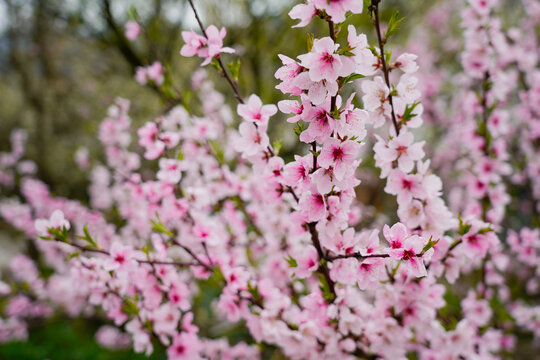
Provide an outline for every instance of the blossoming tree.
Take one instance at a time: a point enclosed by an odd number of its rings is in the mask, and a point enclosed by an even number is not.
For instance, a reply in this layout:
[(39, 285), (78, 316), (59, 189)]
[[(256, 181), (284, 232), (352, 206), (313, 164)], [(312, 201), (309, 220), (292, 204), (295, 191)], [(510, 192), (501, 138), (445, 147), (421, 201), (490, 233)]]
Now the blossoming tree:
[[(26, 337), (28, 320), (62, 310), (72, 315), (104, 312), (111, 322), (96, 334), (100, 343), (112, 347), (131, 344), (135, 351), (150, 354), (156, 345), (166, 347), (169, 359), (251, 359), (280, 354), (292, 359), (498, 359), (513, 354), (518, 332), (540, 333), (538, 295), (540, 234), (539, 221), (540, 76), (537, 39), (531, 35), (540, 22), (540, 5), (532, 0), (522, 0), (529, 13), (518, 27), (504, 28), (496, 0), (470, 0), (462, 5), (463, 51), (457, 50), (461, 67), (453, 73), (436, 70), (435, 40), (415, 36), (409, 53), (390, 50), (401, 19), (395, 13), (385, 25), (379, 17), (382, 0), (308, 0), (293, 7), (289, 14), (299, 29), (315, 21), (325, 23), (329, 32), (309, 39), (303, 54), (279, 54), (282, 64), (274, 73), (285, 99), (276, 104), (264, 104), (256, 93), (245, 97), (237, 84), (238, 66), (226, 66), (223, 53), (234, 54), (235, 48), (225, 46), (226, 29), (202, 23), (193, 0), (188, 0), (200, 29), (182, 32), (181, 56), (201, 58), (203, 66), (212, 65), (228, 84), (238, 104), (231, 108), (200, 69), (192, 75), (192, 87), (201, 102), (197, 113), (170, 92), (172, 79), (159, 60), (137, 70), (135, 78), (142, 85), (153, 87), (174, 104), (136, 131), (135, 141), (129, 118), (130, 101), (118, 98), (98, 130), (107, 160), (103, 165), (91, 161), (83, 150), (76, 155), (81, 168), (90, 168), (89, 205), (56, 196), (33, 173), (33, 164), (24, 159), (24, 132), (12, 133), (12, 152), (0, 156), (0, 182), (4, 188), (18, 187), (21, 196), (0, 201), (0, 216), (13, 227), (33, 239), (40, 258), (16, 255), (0, 286), (0, 295), (7, 300), (0, 323), (0, 342)], [(210, 282), (220, 289), (212, 295), (213, 316), (246, 329), (245, 342), (230, 342), (225, 334), (208, 333), (197, 316), (200, 298)], [(287, 115), (304, 150), (288, 160), (280, 155), (279, 142), (271, 141), (267, 128), (278, 111)], [(379, 175), (391, 212), (371, 208), (356, 198), (361, 173)], [(420, 31), (445, 34), (445, 5), (435, 6)], [(371, 18), (375, 37), (371, 39), (346, 22), (351, 15)], [(144, 30), (135, 18), (126, 24), (126, 38), (134, 42)], [(430, 145), (430, 131), (444, 132)], [(44, 276), (40, 267), (52, 268), (52, 275)]]

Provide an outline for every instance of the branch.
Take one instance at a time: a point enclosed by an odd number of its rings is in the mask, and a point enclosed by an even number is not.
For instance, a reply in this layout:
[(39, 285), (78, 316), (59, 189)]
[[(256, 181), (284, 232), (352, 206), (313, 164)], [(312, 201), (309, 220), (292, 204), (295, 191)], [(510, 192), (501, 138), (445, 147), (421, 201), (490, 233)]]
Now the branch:
[(388, 88), (390, 92), (388, 97), (391, 108), (391, 115), (393, 124), (397, 135), (399, 135), (399, 126), (397, 122), (393, 104), (393, 97), (391, 92), (391, 88), (389, 76), (389, 70), (386, 61), (384, 49), (384, 45), (387, 39), (383, 39), (381, 33), (378, 6), (381, 0), (372, 0), (370, 8), (372, 14), (378, 40), (380, 52), (381, 63), (385, 81)]
[[(215, 57), (217, 61), (221, 70), (221, 75), (225, 78), (232, 88), (234, 92), (235, 96), (239, 103), (244, 104), (244, 100), (239, 91), (238, 87), (236, 83), (230, 76), (219, 55)], [(189, 3), (195, 15), (197, 22), (204, 37), (208, 39), (204, 26), (193, 3), (193, 0), (189, 0)]]

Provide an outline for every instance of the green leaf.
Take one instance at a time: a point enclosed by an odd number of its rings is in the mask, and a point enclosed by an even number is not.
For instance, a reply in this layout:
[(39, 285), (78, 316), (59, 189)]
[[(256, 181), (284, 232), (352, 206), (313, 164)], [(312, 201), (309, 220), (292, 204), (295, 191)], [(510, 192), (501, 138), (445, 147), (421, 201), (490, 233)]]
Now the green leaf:
[(396, 10), (392, 15), (388, 23), (388, 26), (385, 35), (385, 39), (389, 38), (396, 33), (399, 29), (399, 25), (404, 19), (404, 17), (399, 18), (399, 11)]
[(182, 94), (182, 99), (184, 107), (185, 108), (187, 112), (191, 114), (190, 102), (192, 94), (189, 90), (185, 90)]
[(311, 34), (311, 33), (307, 35), (307, 46), (308, 52), (310, 52), (313, 46), (314, 34)]
[(430, 238), (428, 242), (424, 247), (421, 253), (422, 255), (426, 253), (429, 250), (435, 246), (439, 241), (439, 239), (435, 241), (434, 241)]
[(216, 70), (217, 71), (221, 74), (222, 74), (222, 70), (217, 58), (213, 57), (215, 58), (212, 58), (211, 63), (210, 63)]
[(81, 254), (78, 252), (72, 252), (74, 253), (70, 253), (66, 258), (66, 260), (70, 260), (79, 256)]
[(298, 123), (298, 124), (294, 129), (296, 135), (299, 136), (300, 136), (300, 135), (305, 129), (303, 124), (302, 123)]
[(129, 9), (128, 10), (128, 15), (129, 19), (133, 20), (137, 20), (138, 16), (137, 10), (135, 6), (136, 5), (131, 5)]
[(96, 241), (91, 237), (89, 233), (86, 225), (84, 225), (83, 228), (84, 236), (84, 240), (86, 240), (92, 247), (97, 248), (98, 248), (98, 245)]
[(262, 300), (262, 298), (260, 294), (257, 286), (254, 287), (249, 281), (248, 283), (248, 291), (256, 302), (261, 302)]
[(219, 266), (215, 266), (214, 272), (215, 280), (218, 282), (225, 282), (225, 278)]
[(137, 304), (132, 300), (128, 298), (125, 298), (122, 305), (121, 310), (123, 312), (126, 314), (133, 315), (138, 315), (139, 311)]
[(174, 235), (169, 229), (167, 229), (165, 225), (158, 219), (159, 220), (152, 220), (153, 227), (152, 228), (153, 230), (158, 232), (163, 233), (171, 237), (175, 236)]
[(289, 265), (289, 267), (294, 268), (298, 267), (298, 264), (296, 260), (289, 254), (287, 259), (286, 257), (285, 259)]
[(238, 81), (240, 66), (241, 66), (241, 62), (240, 59), (237, 59), (236, 62), (232, 62), (228, 64), (228, 67), (231, 73), (232, 78), (236, 81)]
[(418, 114), (413, 113), (414, 109), (421, 103), (419, 102), (417, 102), (411, 105), (406, 105), (406, 107), (403, 115), (401, 121), (404, 125), (405, 124), (410, 120), (418, 115)]
[[(63, 230), (59, 230), (55, 228), (50, 228), (49, 227), (48, 232), (54, 236), (54, 240), (55, 239), (59, 241), (66, 242), (67, 240), (67, 235)], [(64, 228), (65, 230), (65, 227)]]
[(326, 280), (325, 277), (321, 275), (319, 278), (320, 282), (320, 284), (319, 286), (322, 293), (324, 299), (329, 301), (333, 301), (334, 299), (334, 295), (331, 291), (329, 285)]
[(472, 225), (463, 222), (463, 221), (460, 215), (458, 215), (459, 225), (458, 233), (461, 235), (463, 235), (465, 234), (471, 229)]
[(353, 50), (349, 47), (347, 47), (339, 50), (338, 53), (340, 55), (348, 56), (351, 57), (356, 55), (350, 51)]
[(488, 226), (488, 227), (483, 228), (478, 231), (479, 234), (485, 234), (491, 232), (493, 232), (493, 229), (492, 228)]
[(282, 146), (282, 144), (281, 140), (277, 140), (277, 139), (272, 143), (272, 147), (274, 151), (274, 152), (276, 155), (280, 153), (279, 152)]
[(392, 53), (391, 51), (385, 51), (385, 60), (387, 64), (390, 64)]
[(342, 86), (348, 83), (361, 78), (363, 78), (366, 76), (359, 74), (352, 74), (348, 76), (341, 79), (340, 84)]

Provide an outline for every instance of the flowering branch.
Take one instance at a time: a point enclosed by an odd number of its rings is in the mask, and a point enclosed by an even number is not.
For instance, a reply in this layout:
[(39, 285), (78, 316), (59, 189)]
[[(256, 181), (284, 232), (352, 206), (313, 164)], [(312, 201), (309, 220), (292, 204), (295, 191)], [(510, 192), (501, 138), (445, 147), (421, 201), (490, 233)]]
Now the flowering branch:
[(382, 0), (371, 0), (370, 11), (371, 12), (377, 36), (380, 53), (379, 54), (380, 59), (385, 82), (390, 91), (388, 95), (388, 99), (391, 109), (391, 113), (392, 121), (397, 135), (399, 135), (400, 127), (397, 121), (394, 108), (392, 89), (389, 76), (390, 71), (387, 64), (386, 60), (386, 56), (384, 48), (387, 39), (382, 37), (381, 32), (379, 16), (379, 5)]
[[(236, 98), (240, 104), (244, 104), (244, 100), (240, 93), (238, 88), (238, 84), (232, 79), (223, 63), (219, 54), (215, 58), (221, 70), (221, 74), (227, 81), (233, 90)], [(208, 35), (207, 34), (204, 26), (194, 5), (193, 0), (188, 0), (191, 8), (193, 11), (200, 28), (201, 32), (203, 33), (204, 37), (208, 39)]]

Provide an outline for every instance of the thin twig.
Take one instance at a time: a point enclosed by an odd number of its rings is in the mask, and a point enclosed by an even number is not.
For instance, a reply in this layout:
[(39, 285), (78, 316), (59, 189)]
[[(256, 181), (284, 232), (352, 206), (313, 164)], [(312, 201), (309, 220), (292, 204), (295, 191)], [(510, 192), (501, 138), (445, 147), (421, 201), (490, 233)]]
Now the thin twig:
[(397, 122), (395, 113), (394, 109), (392, 91), (390, 83), (388, 66), (386, 62), (385, 54), (384, 49), (384, 45), (387, 39), (383, 39), (381, 33), (379, 15), (378, 6), (381, 0), (372, 0), (371, 7), (372, 14), (378, 40), (381, 61), (385, 82), (390, 92), (388, 98), (391, 109), (391, 115), (393, 124), (397, 135), (399, 135), (399, 126)]

